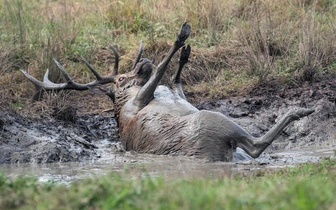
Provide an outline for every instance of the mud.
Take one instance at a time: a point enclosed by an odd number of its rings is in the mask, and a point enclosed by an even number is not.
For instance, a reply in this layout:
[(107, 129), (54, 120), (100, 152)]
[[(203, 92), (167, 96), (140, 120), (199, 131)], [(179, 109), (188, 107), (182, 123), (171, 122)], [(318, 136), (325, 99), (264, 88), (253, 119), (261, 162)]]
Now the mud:
[[(288, 166), (303, 162), (316, 162), (322, 157), (335, 155), (336, 145), (336, 80), (334, 76), (326, 81), (306, 84), (301, 87), (289, 87), (272, 84), (251, 90), (244, 96), (226, 98), (218, 100), (207, 100), (197, 104), (197, 108), (221, 112), (230, 117), (254, 136), (260, 136), (264, 134), (290, 109), (297, 106), (315, 109), (315, 113), (291, 124), (283, 131), (275, 142), (257, 159), (250, 158), (241, 150), (237, 150), (233, 163), (204, 163), (204, 161), (187, 157), (167, 157), (139, 154), (124, 151), (119, 142), (117, 124), (112, 114), (101, 113), (97, 114), (79, 114), (77, 108), (69, 106), (61, 111), (56, 109), (50, 117), (40, 117), (24, 116), (10, 109), (0, 111), (0, 164), (10, 164), (1, 166), (10, 173), (26, 173), (25, 168), (32, 173), (51, 171), (58, 169), (50, 174), (58, 174), (61, 179), (74, 173), (91, 173), (95, 171), (116, 170), (124, 170), (125, 166), (132, 168), (136, 171), (142, 171), (144, 166), (152, 175), (158, 173), (173, 176), (190, 176), (194, 174), (205, 176), (218, 176), (231, 175), (239, 172), (252, 171), (257, 169)], [(47, 172), (42, 176), (49, 176)]]
[(48, 118), (36, 119), (22, 116), (13, 111), (0, 111), (0, 164), (25, 163), (43, 163), (62, 162), (85, 161), (100, 158), (100, 150), (96, 145), (103, 141), (109, 141), (109, 146), (114, 148), (115, 151), (123, 150), (118, 143), (118, 129), (115, 119), (107, 115), (100, 115), (86, 114), (78, 116), (75, 109), (70, 107), (60, 113), (54, 114), (52, 118)]

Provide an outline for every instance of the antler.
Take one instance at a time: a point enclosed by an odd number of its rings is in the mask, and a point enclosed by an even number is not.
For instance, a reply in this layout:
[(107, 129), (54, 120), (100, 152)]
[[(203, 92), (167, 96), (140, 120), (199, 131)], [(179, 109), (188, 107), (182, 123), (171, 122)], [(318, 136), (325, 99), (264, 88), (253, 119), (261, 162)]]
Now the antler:
[(27, 71), (21, 70), (21, 71), (27, 78), (29, 80), (35, 85), (37, 89), (52, 90), (74, 89), (75, 90), (88, 90), (90, 86), (93, 86), (101, 84), (114, 83), (115, 81), (115, 77), (118, 73), (118, 69), (119, 57), (117, 50), (111, 45), (110, 46), (111, 48), (114, 53), (115, 57), (115, 61), (114, 68), (112, 74), (105, 76), (100, 76), (98, 72), (91, 66), (86, 59), (82, 57), (83, 62), (85, 63), (90, 70), (95, 76), (96, 80), (89, 83), (83, 84), (78, 83), (72, 80), (68, 73), (66, 71), (63, 67), (57, 60), (53, 59), (57, 66), (61, 71), (67, 82), (58, 84), (51, 82), (48, 78), (49, 73), (49, 69), (47, 69), (42, 82), (38, 80), (26, 72)]
[(110, 43), (109, 45), (115, 56), (114, 69), (113, 73), (112, 74), (113, 76), (114, 74), (114, 76), (118, 74), (119, 60), (119, 56), (117, 51)]
[(135, 61), (133, 65), (132, 69), (134, 69), (136, 65), (140, 60), (142, 55), (143, 49), (143, 41), (140, 41), (140, 45), (138, 53)]

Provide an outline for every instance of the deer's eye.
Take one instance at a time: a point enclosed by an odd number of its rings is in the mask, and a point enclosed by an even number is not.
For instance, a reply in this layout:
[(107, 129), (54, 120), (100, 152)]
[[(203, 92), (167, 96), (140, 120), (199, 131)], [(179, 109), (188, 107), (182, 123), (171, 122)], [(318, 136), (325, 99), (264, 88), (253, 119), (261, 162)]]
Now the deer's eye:
[(125, 79), (125, 77), (121, 77), (117, 80), (120, 82), (124, 81)]

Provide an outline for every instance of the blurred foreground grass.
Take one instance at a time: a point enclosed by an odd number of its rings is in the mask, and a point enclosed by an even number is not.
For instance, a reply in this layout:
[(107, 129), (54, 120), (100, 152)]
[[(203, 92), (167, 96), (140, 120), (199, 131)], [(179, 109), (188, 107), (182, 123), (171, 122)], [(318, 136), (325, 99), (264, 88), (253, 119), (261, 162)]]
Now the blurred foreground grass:
[(42, 183), (31, 177), (20, 177), (11, 179), (0, 174), (0, 209), (194, 209), (306, 209), (336, 209), (336, 203), (336, 159), (326, 159), (316, 164), (308, 163), (275, 171), (263, 171), (247, 177), (239, 176), (220, 179), (203, 179), (199, 178), (187, 179), (173, 179), (145, 176), (133, 177), (127, 176), (127, 171), (73, 182), (66, 186), (58, 183)]

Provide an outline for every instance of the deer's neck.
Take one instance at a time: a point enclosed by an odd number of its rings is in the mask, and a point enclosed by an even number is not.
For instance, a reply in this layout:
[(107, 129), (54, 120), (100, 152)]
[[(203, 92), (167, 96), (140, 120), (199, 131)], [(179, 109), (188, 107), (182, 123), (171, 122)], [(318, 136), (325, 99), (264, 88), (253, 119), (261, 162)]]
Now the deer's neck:
[(115, 116), (118, 122), (119, 122), (121, 111), (123, 107), (126, 103), (128, 101), (133, 97), (135, 97), (137, 93), (141, 87), (139, 86), (135, 86), (131, 87), (116, 91), (115, 96), (114, 108), (115, 112)]

